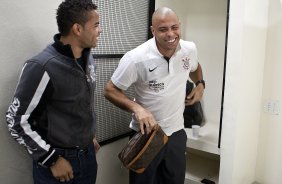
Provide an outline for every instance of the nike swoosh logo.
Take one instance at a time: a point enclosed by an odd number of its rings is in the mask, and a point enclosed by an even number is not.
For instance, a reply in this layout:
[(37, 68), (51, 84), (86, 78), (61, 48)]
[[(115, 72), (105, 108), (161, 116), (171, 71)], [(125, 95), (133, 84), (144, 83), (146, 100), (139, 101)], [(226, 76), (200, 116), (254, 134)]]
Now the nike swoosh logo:
[(152, 69), (149, 68), (149, 72), (155, 71), (154, 70), (158, 67), (156, 67)]

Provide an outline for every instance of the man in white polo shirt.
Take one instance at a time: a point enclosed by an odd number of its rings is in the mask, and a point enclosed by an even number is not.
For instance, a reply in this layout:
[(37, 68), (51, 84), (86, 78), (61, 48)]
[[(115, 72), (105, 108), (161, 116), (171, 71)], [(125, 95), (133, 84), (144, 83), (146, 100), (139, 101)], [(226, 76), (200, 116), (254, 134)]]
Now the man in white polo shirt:
[[(133, 130), (149, 133), (152, 129), (154, 125), (158, 123), (169, 137), (168, 143), (160, 152), (145, 171), (141, 175), (130, 171), (130, 184), (142, 184), (146, 183), (153, 184), (184, 184), (186, 160), (185, 155), (187, 137), (184, 128), (184, 124), (183, 113), (185, 105), (190, 105), (201, 100), (205, 86), (201, 67), (197, 60), (197, 50), (194, 43), (186, 41), (180, 39), (180, 23), (177, 14), (167, 7), (163, 7), (156, 10), (153, 15), (151, 30), (154, 37), (136, 48), (126, 53), (121, 60), (110, 81), (106, 84), (104, 94), (107, 99), (117, 106), (132, 113), (132, 119), (130, 126)], [(185, 95), (186, 81), (190, 77), (196, 85), (192, 92), (186, 97)], [(133, 86), (136, 94), (135, 100), (130, 99), (125, 95), (123, 91), (127, 90), (129, 86)]]

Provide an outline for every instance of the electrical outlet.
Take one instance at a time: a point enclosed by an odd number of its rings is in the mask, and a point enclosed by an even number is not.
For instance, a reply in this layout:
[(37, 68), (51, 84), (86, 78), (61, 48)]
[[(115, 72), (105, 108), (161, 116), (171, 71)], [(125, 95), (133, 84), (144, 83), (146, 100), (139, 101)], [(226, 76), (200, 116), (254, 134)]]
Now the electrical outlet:
[(266, 100), (263, 107), (265, 113), (269, 113), (273, 115), (279, 115), (280, 111), (280, 102), (277, 100)]

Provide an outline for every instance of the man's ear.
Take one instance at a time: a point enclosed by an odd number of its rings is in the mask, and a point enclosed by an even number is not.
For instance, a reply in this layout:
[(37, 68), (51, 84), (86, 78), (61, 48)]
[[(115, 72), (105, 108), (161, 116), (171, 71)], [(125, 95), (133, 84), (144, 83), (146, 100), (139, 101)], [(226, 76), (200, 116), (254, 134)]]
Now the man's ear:
[(81, 27), (78, 23), (74, 23), (76, 24), (73, 24), (72, 29), (73, 33), (78, 36), (81, 34)]
[(150, 26), (151, 33), (152, 33), (154, 37), (155, 35), (154, 34), (154, 30), (153, 26)]

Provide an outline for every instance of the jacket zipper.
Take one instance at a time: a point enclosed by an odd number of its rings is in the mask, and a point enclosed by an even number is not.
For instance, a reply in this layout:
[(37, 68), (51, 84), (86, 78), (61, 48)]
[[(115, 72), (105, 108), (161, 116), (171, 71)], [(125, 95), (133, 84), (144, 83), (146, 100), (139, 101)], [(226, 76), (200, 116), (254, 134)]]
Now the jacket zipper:
[(94, 110), (93, 94), (91, 90), (92, 90), (91, 86), (90, 84), (91, 80), (87, 74), (87, 66), (88, 66), (86, 62), (85, 71), (83, 69), (77, 62), (75, 59), (76, 66), (77, 65), (80, 69), (83, 74), (84, 74), (86, 81), (87, 86), (89, 93), (91, 102), (90, 105), (89, 109), (92, 114), (93, 114)]

